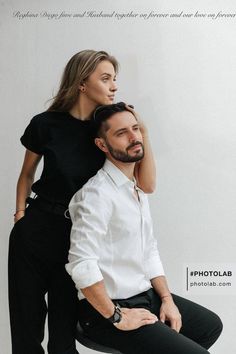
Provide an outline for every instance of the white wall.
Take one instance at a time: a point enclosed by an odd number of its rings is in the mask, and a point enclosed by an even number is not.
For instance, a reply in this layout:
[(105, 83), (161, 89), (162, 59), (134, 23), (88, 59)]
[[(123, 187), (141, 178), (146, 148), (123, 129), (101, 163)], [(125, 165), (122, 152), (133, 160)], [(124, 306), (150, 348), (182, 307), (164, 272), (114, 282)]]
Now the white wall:
[[(89, 48), (109, 51), (119, 59), (121, 65), (118, 99), (133, 104), (149, 127), (150, 135), (158, 164), (158, 189), (150, 198), (153, 217), (162, 256), (171, 288), (176, 292), (213, 309), (221, 316), (224, 324), (224, 333), (211, 352), (217, 354), (236, 349), (235, 333), (236, 327), (234, 294), (232, 289), (214, 289), (210, 295), (207, 289), (185, 292), (185, 268), (193, 262), (200, 265), (214, 264), (224, 271), (224, 263), (231, 263), (231, 268), (235, 267), (235, 252), (236, 150), (236, 125), (235, 121), (236, 97), (235, 83), (236, 79), (236, 18), (176, 18), (153, 19), (129, 18), (119, 20), (115, 18), (86, 18), (48, 19), (40, 17), (20, 19), (13, 16), (13, 12), (56, 13), (82, 13), (90, 10), (122, 13), (135, 12), (139, 14), (152, 12), (165, 13), (202, 13), (235, 12), (235, 0), (191, 0), (169, 0), (123, 1), (67, 0), (56, 1), (7, 0), (0, 3), (1, 55), (0, 61), (1, 75), (1, 173), (1, 226), (0, 267), (1, 271), (0, 334), (1, 349), (3, 353), (10, 354), (10, 341), (7, 296), (7, 250), (15, 199), (15, 187), (24, 151), (18, 140), (31, 116), (46, 109), (46, 102), (56, 90), (63, 68), (70, 57), (77, 51)], [(81, 349), (81, 353), (90, 353), (88, 349)]]

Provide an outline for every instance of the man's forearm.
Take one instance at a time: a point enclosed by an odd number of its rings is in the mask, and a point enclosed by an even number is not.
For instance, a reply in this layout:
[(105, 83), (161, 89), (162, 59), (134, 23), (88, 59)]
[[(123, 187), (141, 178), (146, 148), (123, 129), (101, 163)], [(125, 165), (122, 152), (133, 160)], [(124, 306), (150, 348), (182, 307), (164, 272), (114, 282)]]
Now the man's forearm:
[(151, 283), (153, 287), (156, 292), (160, 297), (162, 299), (169, 297), (172, 297), (169, 289), (168, 286), (165, 276), (159, 276), (152, 279), (151, 278)]
[[(114, 305), (107, 293), (105, 288), (104, 281), (101, 281), (81, 290), (83, 294), (91, 305), (103, 316), (106, 318), (110, 318), (114, 313)], [(122, 308), (122, 316), (120, 322), (114, 324), (117, 329), (126, 331), (129, 330), (133, 330), (145, 325), (152, 324), (157, 321), (157, 317), (149, 311), (145, 309), (141, 308), (132, 308), (130, 309), (126, 308)]]
[(89, 303), (103, 316), (107, 318), (111, 317), (114, 313), (114, 305), (107, 293), (105, 288), (104, 281), (100, 281), (86, 288), (82, 289), (81, 290), (83, 294), (86, 298)]

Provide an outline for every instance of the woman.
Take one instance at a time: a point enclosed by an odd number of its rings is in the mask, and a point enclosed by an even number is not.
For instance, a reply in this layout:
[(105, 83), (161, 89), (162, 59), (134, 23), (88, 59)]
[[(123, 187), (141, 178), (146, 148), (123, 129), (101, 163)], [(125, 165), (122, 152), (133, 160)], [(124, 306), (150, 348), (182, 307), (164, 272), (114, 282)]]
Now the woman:
[[(115, 58), (102, 51), (84, 50), (74, 55), (66, 66), (58, 93), (47, 111), (36, 116), (32, 119), (21, 138), (21, 142), (26, 148), (24, 161), (17, 185), (17, 192), (15, 218), (15, 224), (10, 237), (9, 258), (9, 299), (13, 354), (23, 354), (27, 353), (38, 354), (44, 353), (41, 343), (43, 339), (46, 313), (48, 316), (48, 354), (77, 354), (75, 343), (77, 293), (72, 281), (64, 267), (67, 260), (69, 245), (71, 222), (66, 212), (68, 204), (73, 194), (103, 165), (104, 156), (96, 147), (92, 139), (90, 115), (97, 105), (112, 103), (117, 89), (116, 84), (116, 76), (118, 69), (118, 64)], [(142, 126), (145, 149), (145, 157), (136, 168), (136, 175), (139, 186), (146, 192), (152, 192), (155, 185), (155, 167), (146, 131)], [(36, 169), (43, 155), (44, 165), (40, 179), (33, 184)], [(30, 205), (26, 208), (26, 200), (32, 191), (36, 194), (36, 198), (29, 200)], [(47, 302), (44, 300), (47, 293)]]

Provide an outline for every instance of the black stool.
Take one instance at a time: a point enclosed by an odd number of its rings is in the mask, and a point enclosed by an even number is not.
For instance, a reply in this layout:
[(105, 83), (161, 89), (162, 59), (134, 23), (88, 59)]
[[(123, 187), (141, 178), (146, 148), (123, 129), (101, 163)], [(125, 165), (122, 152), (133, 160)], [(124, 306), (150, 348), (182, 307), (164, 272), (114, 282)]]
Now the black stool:
[(88, 337), (87, 337), (82, 328), (79, 322), (77, 324), (77, 330), (76, 337), (77, 341), (86, 347), (90, 349), (97, 350), (95, 351), (106, 353), (118, 354), (122, 354), (121, 352), (115, 349), (108, 347), (104, 346), (93, 341)]

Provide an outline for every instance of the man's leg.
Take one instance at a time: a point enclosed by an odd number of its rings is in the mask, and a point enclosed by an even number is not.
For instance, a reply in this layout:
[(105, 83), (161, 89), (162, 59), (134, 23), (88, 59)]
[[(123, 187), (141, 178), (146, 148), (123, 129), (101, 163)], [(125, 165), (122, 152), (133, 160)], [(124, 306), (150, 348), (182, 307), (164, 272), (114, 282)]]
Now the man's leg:
[[(208, 310), (202, 311), (203, 308), (186, 300), (188, 306), (183, 306), (185, 299), (175, 297), (181, 310), (185, 307), (184, 320), (184, 327), (193, 326), (188, 329), (190, 335), (188, 339), (184, 329), (183, 333), (178, 333), (170, 328), (167, 324), (164, 324), (160, 321), (152, 325), (147, 325), (139, 328), (133, 331), (121, 331), (116, 328), (106, 320), (97, 312), (93, 308), (85, 299), (80, 304), (81, 323), (90, 338), (97, 342), (117, 349), (126, 354), (206, 354), (209, 352), (203, 346), (208, 347), (214, 342), (219, 335), (221, 330), (221, 323), (217, 316)], [(149, 292), (147, 296), (141, 298), (139, 306), (139, 298), (132, 299), (130, 303), (131, 307), (142, 307), (149, 308), (158, 315), (161, 303), (159, 297), (153, 292)], [(208, 325), (205, 326), (202, 321), (206, 318), (206, 312), (208, 318)], [(196, 314), (197, 325), (191, 322)], [(213, 325), (212, 331), (209, 336), (209, 326)], [(186, 316), (186, 313), (191, 310), (192, 316)], [(124, 305), (129, 305), (129, 299)], [(194, 336), (194, 330), (198, 332)], [(199, 309), (201, 314), (197, 315)]]
[[(180, 333), (185, 336), (199, 344), (206, 349), (210, 348), (219, 336), (222, 330), (222, 323), (219, 317), (213, 312), (193, 302), (173, 294), (173, 299), (181, 314), (182, 318), (182, 327)], [(153, 289), (151, 289), (145, 293), (133, 297), (127, 300), (121, 300), (120, 304), (124, 307), (143, 307), (147, 309), (156, 314), (159, 319), (160, 309), (162, 303), (160, 298)]]
[(213, 312), (195, 303), (183, 298), (173, 294), (173, 299), (179, 310), (181, 314), (182, 318), (182, 327), (180, 333), (196, 342), (206, 349), (209, 349), (219, 337), (222, 331), (223, 326), (221, 321), (219, 317)]
[(117, 329), (111, 324), (100, 323), (96, 325), (90, 320), (85, 327), (87, 327), (86, 332), (90, 338), (99, 343), (119, 350), (124, 354), (209, 354), (209, 352), (198, 344), (173, 330), (168, 326), (159, 321), (152, 325), (147, 325), (139, 328), (139, 329), (131, 331), (122, 331)]

